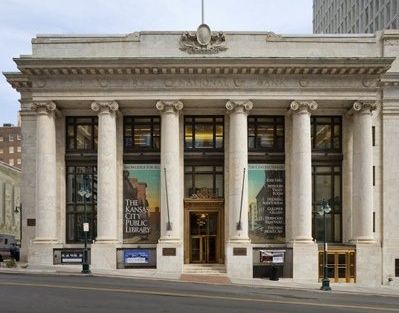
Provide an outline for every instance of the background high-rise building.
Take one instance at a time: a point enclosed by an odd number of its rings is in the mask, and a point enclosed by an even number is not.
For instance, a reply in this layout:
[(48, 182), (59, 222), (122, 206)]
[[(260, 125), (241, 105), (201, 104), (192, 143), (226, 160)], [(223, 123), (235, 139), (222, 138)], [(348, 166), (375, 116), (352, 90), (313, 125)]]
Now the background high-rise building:
[(376, 31), (384, 29), (399, 29), (399, 0), (313, 0), (313, 33), (373, 33)]

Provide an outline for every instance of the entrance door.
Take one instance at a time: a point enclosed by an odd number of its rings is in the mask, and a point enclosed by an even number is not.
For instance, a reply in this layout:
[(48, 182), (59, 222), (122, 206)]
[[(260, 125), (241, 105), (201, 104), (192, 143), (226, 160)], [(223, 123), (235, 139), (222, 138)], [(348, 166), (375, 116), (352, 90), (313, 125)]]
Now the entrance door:
[(218, 259), (217, 259), (218, 225), (218, 212), (190, 212), (190, 225), (190, 231), (189, 229), (190, 237), (190, 263), (217, 263)]
[[(327, 254), (327, 260), (328, 276), (332, 282), (356, 282), (355, 263), (355, 250), (350, 249), (344, 250), (334, 250), (330, 249)], [(324, 271), (324, 252), (319, 250), (319, 277), (320, 281), (323, 277)]]

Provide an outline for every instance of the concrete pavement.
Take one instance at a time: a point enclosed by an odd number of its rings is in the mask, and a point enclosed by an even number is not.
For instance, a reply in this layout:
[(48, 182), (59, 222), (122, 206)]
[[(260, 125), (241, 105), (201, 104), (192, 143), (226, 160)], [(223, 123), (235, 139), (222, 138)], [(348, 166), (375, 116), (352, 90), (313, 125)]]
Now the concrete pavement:
[[(266, 288), (274, 288), (300, 290), (319, 291), (321, 283), (315, 283), (304, 281), (294, 281), (291, 279), (281, 279), (278, 281), (273, 281), (266, 279), (255, 278), (253, 279), (230, 279), (230, 283), (234, 285), (239, 285), (251, 287)], [(165, 280), (181, 282), (181, 276), (159, 274), (156, 269), (119, 269), (117, 270), (92, 270), (91, 276), (99, 277), (120, 278), (159, 280)], [(33, 267), (26, 264), (18, 264), (18, 268), (8, 268), (0, 267), (0, 273), (31, 274), (40, 274), (64, 276), (82, 276), (81, 272), (81, 266), (71, 265), (62, 265), (50, 267), (40, 266)], [(390, 286), (384, 285), (373, 287), (365, 287), (352, 283), (332, 283), (332, 293), (339, 293), (388, 296), (399, 297), (399, 286)], [(202, 283), (214, 285), (224, 285), (229, 284), (227, 280), (217, 280), (204, 276), (190, 282)]]

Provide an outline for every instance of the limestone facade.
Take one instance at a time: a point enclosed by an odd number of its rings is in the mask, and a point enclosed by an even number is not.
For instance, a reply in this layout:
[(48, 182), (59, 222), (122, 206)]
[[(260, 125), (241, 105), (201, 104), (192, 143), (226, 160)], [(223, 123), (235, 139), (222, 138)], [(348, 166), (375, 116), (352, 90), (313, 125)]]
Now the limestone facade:
[[(284, 116), (285, 176), (285, 248), (291, 251), (291, 276), (295, 280), (318, 280), (318, 244), (312, 236), (312, 173), (311, 118), (315, 116), (339, 116), (342, 120), (342, 235), (337, 246), (351, 246), (356, 253), (356, 282), (363, 285), (384, 284), (399, 284), (399, 278), (395, 276), (395, 259), (399, 259), (399, 195), (397, 188), (399, 181), (399, 84), (399, 32), (386, 31), (364, 36), (294, 36), (269, 33), (227, 33), (211, 35), (219, 38), (217, 50), (212, 41), (198, 48), (194, 36), (175, 32), (143, 32), (117, 36), (38, 36), (32, 40), (32, 55), (15, 58), (19, 73), (4, 73), (10, 84), (20, 92), (23, 143), (22, 156), (22, 204), (24, 209), (22, 257), (32, 263), (53, 264), (53, 249), (82, 247), (67, 241), (66, 168), (66, 121), (68, 117), (86, 116), (98, 118), (98, 149), (93, 158), (97, 165), (97, 236), (91, 246), (93, 268), (117, 269), (117, 249), (132, 248), (156, 248), (158, 274), (178, 277), (184, 270), (185, 224), (184, 168), (185, 164), (184, 125), (186, 116), (224, 116), (224, 148), (223, 259), (229, 277), (252, 277), (256, 250), (266, 246), (252, 243), (248, 234), (248, 169), (250, 162), (248, 152), (248, 119), (252, 116)], [(160, 237), (157, 244), (149, 245), (125, 244), (123, 238), (124, 118), (129, 116), (159, 116), (161, 121), (160, 157)], [(35, 219), (37, 226), (28, 226), (27, 219)]]

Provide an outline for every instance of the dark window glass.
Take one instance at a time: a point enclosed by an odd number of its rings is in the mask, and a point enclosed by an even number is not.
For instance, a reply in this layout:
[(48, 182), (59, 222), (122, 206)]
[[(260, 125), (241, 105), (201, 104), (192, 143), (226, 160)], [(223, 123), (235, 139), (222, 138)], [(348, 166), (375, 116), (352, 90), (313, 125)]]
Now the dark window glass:
[(316, 152), (329, 152), (340, 153), (342, 148), (341, 149), (342, 127), (342, 122), (341, 117), (329, 117), (313, 116), (311, 119), (311, 130), (312, 146), (312, 150)]
[(223, 198), (224, 190), (224, 180), (223, 167), (219, 166), (185, 166), (185, 179), (184, 184), (185, 196), (186, 198), (193, 197), (205, 197), (207, 196), (213, 198)]
[(97, 203), (97, 179), (96, 166), (80, 166), (74, 165), (72, 166), (67, 166), (66, 173), (66, 234), (67, 232), (66, 239), (68, 243), (78, 243), (84, 241), (83, 224), (86, 220), (89, 224), (89, 229), (88, 238), (90, 241), (95, 239), (97, 232), (97, 223), (96, 219)]
[(284, 152), (284, 117), (276, 116), (249, 116), (248, 119), (248, 147), (249, 151), (267, 151)]
[(124, 148), (126, 152), (147, 151), (160, 151), (160, 117), (156, 116), (152, 117), (145, 116), (147, 117), (125, 117), (124, 122)]
[(210, 117), (186, 116), (184, 120), (185, 144), (185, 150), (209, 150), (213, 149), (218, 150), (222, 150), (224, 145), (224, 126), (223, 117)]
[(399, 277), (399, 259), (395, 259), (395, 277)]
[(322, 200), (326, 200), (331, 208), (331, 212), (326, 214), (326, 240), (329, 242), (341, 242), (342, 224), (342, 201), (341, 197), (342, 191), (341, 181), (342, 175), (340, 166), (316, 166), (312, 166), (312, 188), (313, 192), (312, 196), (313, 218), (313, 237), (318, 241), (323, 241), (324, 237), (324, 222), (323, 215), (318, 214)]
[(67, 152), (72, 152), (76, 151), (83, 152), (97, 152), (98, 121), (97, 117), (67, 117), (66, 122), (66, 146)]

